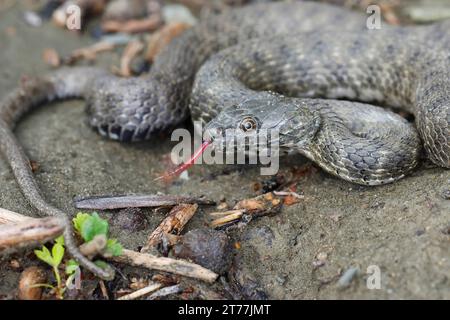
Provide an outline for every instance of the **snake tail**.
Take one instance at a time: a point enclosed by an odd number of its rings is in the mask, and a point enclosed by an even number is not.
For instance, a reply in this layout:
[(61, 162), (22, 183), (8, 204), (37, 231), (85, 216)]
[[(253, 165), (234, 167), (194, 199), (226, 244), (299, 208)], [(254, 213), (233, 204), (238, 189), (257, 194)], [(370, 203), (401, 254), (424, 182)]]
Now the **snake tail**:
[(11, 167), (18, 184), (23, 194), (30, 204), (43, 216), (56, 216), (62, 219), (65, 229), (64, 233), (65, 245), (71, 256), (82, 266), (102, 279), (109, 280), (115, 276), (113, 270), (104, 270), (82, 255), (78, 248), (74, 238), (71, 220), (69, 215), (48, 203), (41, 194), (32, 172), (29, 160), (19, 142), (12, 131), (20, 118), (33, 108), (43, 103), (70, 97), (83, 97), (86, 86), (90, 84), (93, 79), (99, 76), (100, 70), (89, 68), (77, 68), (69, 72), (61, 70), (44, 77), (22, 79), (20, 87), (7, 96), (0, 106), (0, 150)]

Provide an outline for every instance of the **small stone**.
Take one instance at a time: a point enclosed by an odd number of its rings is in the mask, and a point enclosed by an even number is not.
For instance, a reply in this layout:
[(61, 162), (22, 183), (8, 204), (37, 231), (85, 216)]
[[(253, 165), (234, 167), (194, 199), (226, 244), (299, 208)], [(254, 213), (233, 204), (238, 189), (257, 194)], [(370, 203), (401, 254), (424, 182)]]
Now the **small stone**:
[(442, 193), (442, 197), (446, 200), (450, 200), (450, 189), (445, 189)]
[(136, 232), (137, 231), (145, 230), (148, 226), (148, 222), (146, 217), (142, 210), (138, 208), (125, 208), (127, 209), (120, 210), (114, 217), (112, 224), (119, 227), (119, 228), (127, 230)]
[(173, 256), (184, 259), (188, 259), (198, 264), (219, 274), (223, 274), (230, 268), (232, 260), (232, 245), (228, 236), (223, 232), (211, 229), (195, 229), (185, 234), (182, 238), (180, 242), (173, 247)]
[(359, 269), (355, 267), (351, 267), (345, 271), (338, 281), (338, 286), (341, 288), (347, 288), (355, 277), (359, 273)]
[(20, 267), (20, 262), (17, 260), (16, 259), (12, 259), (10, 262), (10, 267), (14, 269), (19, 269)]
[(287, 276), (285, 275), (277, 275), (275, 278), (276, 282), (280, 285), (282, 286), (286, 284), (287, 280)]
[(42, 18), (36, 13), (32, 11), (28, 11), (24, 12), (24, 19), (27, 24), (33, 27), (40, 27), (42, 24)]
[(24, 270), (21, 275), (19, 283), (19, 290), (18, 295), (20, 300), (40, 300), (42, 296), (42, 287), (33, 287), (36, 285), (45, 283), (47, 279), (46, 273), (44, 269), (36, 266), (32, 266)]
[(178, 22), (185, 23), (191, 25), (195, 25), (197, 22), (197, 18), (193, 16), (193, 15), (190, 10), (186, 7), (182, 5), (177, 4), (173, 4), (171, 5), (165, 5), (162, 9), (162, 16), (164, 21), (169, 24), (170, 23)]
[(415, 234), (416, 236), (420, 236), (424, 234), (425, 233), (425, 229), (421, 228), (417, 230), (416, 230)]
[(328, 255), (326, 252), (321, 252), (316, 255), (316, 259), (317, 260), (313, 261), (313, 266), (316, 267), (320, 267), (324, 265), (325, 265)]

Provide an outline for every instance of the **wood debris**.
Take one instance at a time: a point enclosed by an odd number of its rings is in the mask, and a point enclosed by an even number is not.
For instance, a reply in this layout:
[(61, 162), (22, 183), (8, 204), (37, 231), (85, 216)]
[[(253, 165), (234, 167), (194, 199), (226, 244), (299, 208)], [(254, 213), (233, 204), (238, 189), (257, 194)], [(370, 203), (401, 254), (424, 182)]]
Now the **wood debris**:
[(157, 257), (153, 255), (138, 252), (126, 249), (123, 249), (122, 255), (108, 258), (109, 260), (120, 263), (124, 263), (135, 266), (172, 273), (205, 281), (205, 282), (212, 283), (218, 278), (218, 274), (199, 265), (184, 260), (161, 257)]
[(134, 300), (142, 297), (156, 291), (162, 287), (163, 285), (160, 283), (152, 283), (146, 287), (143, 288), (126, 295), (125, 295), (121, 297), (117, 299), (119, 300)]
[(70, 65), (81, 59), (91, 60), (91, 61), (96, 59), (96, 55), (99, 53), (113, 50), (116, 45), (108, 41), (101, 41), (89, 46), (84, 48), (80, 48), (75, 50), (67, 57), (63, 59), (63, 62)]
[(195, 197), (171, 195), (154, 194), (156, 195), (135, 195), (113, 196), (104, 196), (84, 197), (86, 198), (79, 197), (74, 199), (74, 206), (78, 209), (106, 210), (115, 209), (119, 209), (135, 207), (147, 207), (151, 208), (162, 207), (171, 207), (183, 203), (187, 203), (203, 205), (215, 205), (214, 201), (206, 199), (202, 197)]
[(137, 40), (134, 40), (129, 42), (127, 46), (125, 48), (122, 56), (120, 62), (120, 66), (119, 68), (115, 70), (115, 73), (123, 77), (130, 77), (134, 74), (133, 73), (131, 69), (131, 63), (136, 56), (144, 49), (144, 45), (141, 41)]
[(278, 212), (283, 204), (291, 205), (300, 201), (303, 197), (294, 192), (284, 191), (275, 192), (269, 192), (254, 198), (246, 199), (240, 201), (234, 206), (233, 210), (231, 210), (220, 212), (213, 212), (208, 215), (214, 220), (210, 223), (211, 227), (216, 228), (238, 221), (245, 215), (257, 216), (271, 214)]
[(175, 22), (166, 25), (161, 28), (152, 35), (148, 43), (147, 50), (145, 56), (146, 60), (152, 63), (157, 55), (161, 52), (161, 50), (167, 46), (173, 39), (182, 33), (186, 30), (192, 26), (186, 23)]
[(11, 252), (21, 248), (35, 247), (53, 239), (62, 234), (64, 230), (64, 224), (61, 218), (55, 217), (39, 218), (39, 219), (27, 217), (20, 214), (3, 209), (0, 208), (0, 254), (3, 254)]
[(107, 20), (102, 22), (101, 27), (104, 32), (111, 33), (115, 32), (134, 33), (149, 32), (154, 31), (160, 27), (162, 23), (162, 18), (158, 15), (153, 15), (143, 19), (134, 19), (126, 21)]
[(194, 215), (198, 208), (198, 204), (180, 204), (172, 209), (167, 216), (153, 232), (148, 238), (147, 243), (141, 250), (142, 253), (149, 252), (153, 246), (154, 247), (159, 244), (164, 234), (180, 234), (184, 227), (187, 223)]

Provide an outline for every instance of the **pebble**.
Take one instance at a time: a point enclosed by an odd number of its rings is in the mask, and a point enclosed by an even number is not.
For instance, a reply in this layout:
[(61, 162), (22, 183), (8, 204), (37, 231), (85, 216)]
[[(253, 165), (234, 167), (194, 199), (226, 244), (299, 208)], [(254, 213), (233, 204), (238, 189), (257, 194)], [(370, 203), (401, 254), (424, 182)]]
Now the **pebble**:
[(445, 189), (442, 193), (442, 197), (446, 200), (450, 200), (450, 189)]
[(184, 259), (188, 259), (198, 264), (219, 274), (223, 274), (230, 268), (232, 260), (232, 245), (228, 236), (223, 232), (211, 229), (197, 229), (190, 231), (183, 236), (180, 242), (175, 245), (172, 252), (175, 257)]
[(176, 22), (180, 23), (185, 23), (191, 25), (195, 25), (198, 21), (187, 7), (177, 4), (170, 4), (172, 5), (167, 5), (162, 8), (162, 14), (163, 20), (167, 23), (172, 23)]
[(424, 234), (425, 234), (426, 230), (425, 232), (425, 229), (421, 228), (417, 230), (416, 230), (415, 234), (416, 236), (420, 236)]
[(36, 13), (32, 11), (25, 11), (24, 14), (24, 19), (27, 24), (33, 27), (39, 27), (41, 26), (43, 22), (41, 17)]
[(359, 273), (359, 269), (356, 267), (351, 267), (345, 271), (338, 281), (338, 286), (341, 288), (347, 288), (355, 277)]
[(47, 275), (44, 269), (36, 266), (32, 266), (24, 270), (21, 275), (19, 283), (18, 297), (22, 300), (40, 300), (42, 296), (42, 287), (33, 287), (34, 285), (39, 284), (45, 283), (47, 280)]

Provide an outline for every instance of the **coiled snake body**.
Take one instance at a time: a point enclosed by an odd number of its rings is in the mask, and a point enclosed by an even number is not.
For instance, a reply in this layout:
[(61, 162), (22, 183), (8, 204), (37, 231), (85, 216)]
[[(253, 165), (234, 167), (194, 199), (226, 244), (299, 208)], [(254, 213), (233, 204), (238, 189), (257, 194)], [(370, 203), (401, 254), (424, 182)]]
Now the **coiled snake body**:
[[(306, 2), (261, 4), (228, 11), (221, 15), (208, 17), (176, 39), (159, 55), (149, 75), (142, 78), (124, 79), (115, 77), (100, 69), (83, 67), (59, 70), (46, 76), (28, 80), (0, 104), (0, 148), (9, 163), (26, 198), (41, 214), (62, 216), (67, 226), (65, 234), (67, 248), (81, 264), (101, 277), (110, 278), (111, 274), (101, 270), (80, 254), (73, 243), (69, 220), (61, 211), (48, 204), (41, 195), (31, 172), (25, 154), (12, 133), (15, 124), (28, 110), (46, 101), (79, 96), (86, 100), (91, 125), (103, 135), (120, 141), (135, 141), (149, 139), (157, 132), (171, 129), (191, 115), (193, 119), (208, 123), (206, 131), (215, 142), (220, 142), (222, 129), (235, 128), (245, 133), (249, 121), (251, 130), (278, 129), (280, 147), (301, 152), (329, 172), (349, 181), (370, 185), (392, 182), (402, 177), (418, 164), (422, 140), (429, 158), (439, 166), (450, 168), (450, 22), (423, 27), (390, 27), (384, 24), (381, 30), (367, 30), (365, 16), (331, 6)], [(407, 110), (415, 115), (418, 134), (412, 125), (393, 113), (361, 102), (374, 102)], [(350, 102), (336, 99), (357, 100)]]

